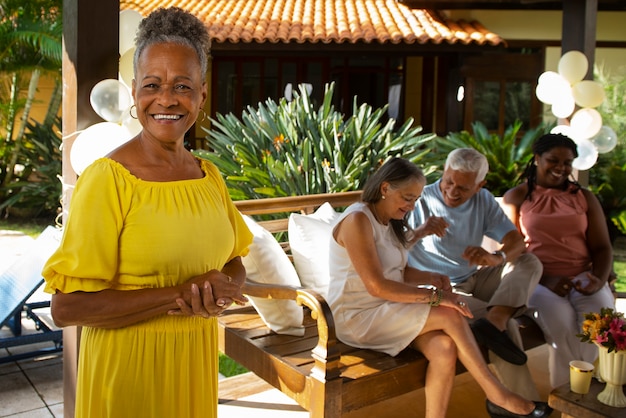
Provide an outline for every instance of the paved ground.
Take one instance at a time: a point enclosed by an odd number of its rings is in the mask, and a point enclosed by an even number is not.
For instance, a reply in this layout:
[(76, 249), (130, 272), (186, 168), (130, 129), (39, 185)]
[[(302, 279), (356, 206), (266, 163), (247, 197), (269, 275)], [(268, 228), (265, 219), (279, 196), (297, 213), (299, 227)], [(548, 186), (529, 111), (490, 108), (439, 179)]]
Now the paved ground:
[[(0, 365), (0, 418), (8, 417), (15, 418), (63, 418), (62, 357), (59, 353), (45, 357)], [(233, 392), (228, 386), (236, 386), (240, 391), (242, 382), (231, 378), (220, 384), (220, 404), (217, 411), (220, 417), (241, 418), (252, 416), (260, 418), (303, 418), (309, 416), (296, 403), (275, 389), (267, 389), (267, 385), (259, 384), (263, 389), (256, 393), (242, 397), (230, 396)], [(466, 418), (483, 418), (487, 416), (484, 410), (484, 395), (468, 373), (456, 377), (450, 416), (462, 416)], [(376, 411), (369, 411), (357, 417), (361, 418), (383, 415), (387, 418), (423, 417), (423, 390), (421, 390), (380, 406)], [(0, 271), (7, 267), (28, 248), (34, 239), (20, 233), (0, 230)], [(532, 376), (542, 397), (547, 397), (547, 353), (546, 346), (542, 346), (529, 351), (529, 364)], [(616, 248), (616, 256), (623, 256), (626, 260), (626, 238)], [(626, 299), (619, 299), (618, 310), (626, 311)], [(0, 337), (10, 336), (7, 327), (0, 330)], [(34, 298), (44, 298), (49, 296), (41, 292), (36, 292)], [(12, 352), (27, 351), (27, 347), (16, 347)], [(248, 384), (257, 377), (250, 376), (245, 378)], [(0, 357), (7, 355), (6, 350), (0, 350)], [(557, 417), (558, 411), (551, 415)], [(36, 332), (32, 329), (25, 332)]]

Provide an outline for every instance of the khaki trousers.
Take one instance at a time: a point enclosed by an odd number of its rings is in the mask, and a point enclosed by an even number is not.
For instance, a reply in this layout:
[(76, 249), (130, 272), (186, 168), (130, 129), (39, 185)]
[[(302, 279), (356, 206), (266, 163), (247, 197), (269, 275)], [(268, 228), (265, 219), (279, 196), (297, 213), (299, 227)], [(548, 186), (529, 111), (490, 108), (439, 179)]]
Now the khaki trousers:
[[(513, 318), (523, 314), (526, 310), (529, 299), (540, 280), (543, 268), (537, 257), (529, 253), (525, 253), (513, 261), (500, 266), (482, 268), (464, 282), (454, 285), (455, 292), (466, 296), (468, 305), (474, 315), (474, 319), (484, 317), (492, 306), (507, 306), (517, 308), (512, 318), (508, 321), (507, 332), (512, 341), (519, 347), (523, 349), (521, 337), (517, 323)], [(489, 358), (497, 377), (510, 390), (528, 399), (539, 400), (539, 395), (527, 365), (517, 366), (503, 360), (490, 351)]]

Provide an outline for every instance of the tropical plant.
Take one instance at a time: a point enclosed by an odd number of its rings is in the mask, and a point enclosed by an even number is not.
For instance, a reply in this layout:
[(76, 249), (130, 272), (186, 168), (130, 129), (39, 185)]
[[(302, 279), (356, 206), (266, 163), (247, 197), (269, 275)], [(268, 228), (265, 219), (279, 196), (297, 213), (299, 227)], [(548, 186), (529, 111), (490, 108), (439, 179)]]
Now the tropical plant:
[(396, 130), (393, 118), (383, 123), (387, 107), (375, 109), (366, 104), (358, 105), (355, 97), (353, 103), (353, 115), (345, 121), (343, 115), (335, 111), (332, 104), (334, 84), (326, 85), (322, 104), (316, 109), (304, 85), (299, 86), (299, 93), (295, 93), (292, 102), (283, 98), (277, 103), (270, 98), (256, 108), (248, 106), (239, 119), (232, 114), (223, 115), (219, 114), (212, 121), (212, 130), (207, 130), (209, 150), (194, 150), (195, 155), (212, 161), (226, 177), (226, 181), (232, 198), (236, 200), (256, 198), (335, 192), (359, 189), (370, 174), (392, 156), (401, 156), (417, 163), (430, 151), (429, 142), (434, 138), (435, 134), (420, 134), (422, 127), (413, 125), (413, 120), (409, 119)]
[(3, 104), (0, 108), (0, 131), (4, 137), (0, 142), (0, 182), (3, 192), (0, 196), (0, 202), (12, 194), (11, 184), (14, 179), (16, 165), (21, 164), (18, 160), (25, 143), (27, 129), (29, 125), (29, 115), (35, 96), (41, 74), (46, 73), (54, 76), (56, 85), (51, 99), (46, 118), (47, 127), (51, 127), (60, 107), (61, 87), (62, 27), (62, 0), (5, 0), (0, 5), (0, 81), (0, 99)]
[(5, 193), (8, 197), (0, 203), (0, 210), (6, 210), (17, 217), (54, 217), (60, 208), (60, 201), (62, 189), (62, 184), (59, 178), (62, 170), (61, 135), (61, 118), (56, 117), (52, 126), (48, 126), (44, 123), (28, 123), (24, 143), (18, 156), (20, 163), (20, 170), (16, 170), (16, 176), (9, 186), (2, 186), (0, 190), (6, 188), (10, 189), (10, 193)]
[(520, 129), (523, 123), (519, 120), (507, 127), (503, 136), (489, 132), (483, 123), (479, 121), (472, 122), (472, 132), (464, 131), (450, 133), (445, 137), (437, 137), (434, 142), (433, 159), (429, 160), (439, 168), (435, 175), (440, 178), (447, 155), (453, 150), (459, 148), (473, 148), (485, 155), (489, 163), (489, 171), (486, 177), (486, 186), (495, 196), (501, 196), (509, 189), (519, 184), (525, 169), (532, 156), (532, 143), (539, 137), (549, 131), (549, 127), (544, 125), (528, 130), (520, 137)]
[(626, 236), (626, 77), (623, 72), (613, 75), (609, 74), (600, 67), (595, 68), (595, 79), (604, 86), (606, 97), (604, 101), (597, 109), (602, 116), (603, 124), (611, 127), (616, 132), (618, 144), (611, 152), (600, 154), (597, 162), (589, 172), (589, 187), (597, 195), (604, 210), (612, 240), (621, 234)]

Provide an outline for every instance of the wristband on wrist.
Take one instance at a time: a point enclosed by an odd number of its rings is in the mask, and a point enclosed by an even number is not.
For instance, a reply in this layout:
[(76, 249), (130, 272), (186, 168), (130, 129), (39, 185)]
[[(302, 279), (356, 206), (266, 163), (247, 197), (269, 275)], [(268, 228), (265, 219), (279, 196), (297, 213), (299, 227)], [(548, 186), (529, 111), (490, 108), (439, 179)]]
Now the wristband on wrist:
[(502, 259), (502, 263), (500, 264), (505, 264), (507, 260), (507, 256), (505, 252), (501, 250), (497, 250), (499, 251), (495, 251), (491, 254), (500, 256)]
[(439, 306), (442, 300), (443, 296), (443, 291), (440, 289), (433, 288), (430, 297), (428, 304), (432, 307), (434, 307)]

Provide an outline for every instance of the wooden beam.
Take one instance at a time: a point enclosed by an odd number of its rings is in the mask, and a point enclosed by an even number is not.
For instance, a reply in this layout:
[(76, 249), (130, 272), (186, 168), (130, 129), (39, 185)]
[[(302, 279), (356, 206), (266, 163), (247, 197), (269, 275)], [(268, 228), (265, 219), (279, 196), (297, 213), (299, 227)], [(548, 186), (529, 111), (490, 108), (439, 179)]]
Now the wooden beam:
[[(400, 2), (414, 9), (434, 9), (438, 10), (451, 9), (456, 9), (475, 10), (479, 9), (488, 10), (562, 10), (564, 5), (570, 0), (400, 0)], [(598, 10), (605, 11), (622, 11), (626, 10), (626, 1), (622, 0), (598, 0), (597, 3)]]
[[(63, 164), (62, 168), (63, 192), (62, 200), (64, 219), (68, 213), (72, 190), (77, 177), (70, 163), (70, 151), (78, 131), (103, 120), (92, 110), (89, 98), (92, 87), (98, 82), (104, 79), (118, 77), (119, 7), (119, 0), (91, 0), (85, 1), (63, 0), (63, 61), (62, 65), (63, 85)], [(76, 378), (80, 330), (76, 327), (68, 327), (63, 330), (64, 408), (64, 417), (73, 418), (75, 411)]]
[[(595, 59), (597, 14), (598, 0), (564, 0), (563, 6), (562, 39), (561, 49), (563, 54), (569, 51), (576, 50), (581, 51), (587, 58), (589, 65), (587, 73), (584, 79), (590, 80), (593, 79), (593, 75)], [(588, 186), (589, 182), (589, 171), (577, 171), (576, 176), (579, 183), (584, 186)]]
[(583, 52), (587, 58), (589, 63), (589, 69), (584, 79), (593, 79), (593, 69), (595, 58), (597, 21), (597, 10), (598, 0), (568, 0), (563, 3), (562, 46), (562, 54), (573, 50), (577, 50)]

